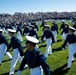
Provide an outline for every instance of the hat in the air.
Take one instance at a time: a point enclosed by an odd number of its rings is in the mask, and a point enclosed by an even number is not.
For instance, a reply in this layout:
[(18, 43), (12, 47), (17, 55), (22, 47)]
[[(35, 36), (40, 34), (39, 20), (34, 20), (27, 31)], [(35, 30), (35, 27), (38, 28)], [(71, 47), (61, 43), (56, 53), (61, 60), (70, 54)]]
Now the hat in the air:
[(27, 39), (26, 44), (28, 43), (32, 43), (37, 44), (39, 43), (39, 40), (31, 36), (26, 36), (26, 41)]

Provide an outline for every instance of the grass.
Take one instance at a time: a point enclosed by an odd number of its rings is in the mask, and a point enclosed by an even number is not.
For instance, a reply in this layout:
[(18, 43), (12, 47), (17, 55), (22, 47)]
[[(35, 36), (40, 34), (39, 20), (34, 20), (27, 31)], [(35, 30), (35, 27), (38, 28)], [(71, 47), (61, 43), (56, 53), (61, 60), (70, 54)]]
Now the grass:
[[(58, 42), (53, 45), (52, 46), (53, 54), (49, 56), (48, 55), (47, 62), (50, 68), (50, 72), (51, 71), (53, 72), (50, 74), (55, 75), (76, 75), (76, 59), (72, 64), (72, 66), (70, 70), (68, 72), (66, 68), (67, 66), (67, 60), (68, 54), (68, 50), (67, 46), (65, 50), (62, 50), (61, 45), (62, 45), (64, 41), (61, 41), (61, 34), (60, 36), (61, 31), (59, 31), (59, 33), (57, 37)], [(10, 65), (11, 59), (10, 61), (6, 55), (5, 54), (2, 65), (0, 65), (0, 75), (8, 75), (10, 69)], [(39, 49), (42, 53), (45, 53), (46, 47), (44, 46), (45, 44), (45, 42), (38, 45), (41, 46)], [(29, 69), (27, 69), (23, 71), (22, 70), (21, 75), (30, 75), (30, 73)], [(40, 28), (40, 25), (38, 25), (39, 27), (38, 35), (41, 36), (42, 32), (41, 33), (42, 28)], [(16, 71), (18, 70), (20, 63), (18, 62), (15, 69), (15, 75), (16, 75)], [(25, 42), (25, 41), (23, 41), (22, 44), (23, 47)], [(46, 23), (49, 24), (51, 27), (51, 22)], [(59, 28), (60, 27), (60, 23), (58, 23)], [(12, 51), (9, 52), (13, 55)], [(22, 38), (25, 40), (25, 37)], [(75, 56), (76, 58), (76, 55)]]

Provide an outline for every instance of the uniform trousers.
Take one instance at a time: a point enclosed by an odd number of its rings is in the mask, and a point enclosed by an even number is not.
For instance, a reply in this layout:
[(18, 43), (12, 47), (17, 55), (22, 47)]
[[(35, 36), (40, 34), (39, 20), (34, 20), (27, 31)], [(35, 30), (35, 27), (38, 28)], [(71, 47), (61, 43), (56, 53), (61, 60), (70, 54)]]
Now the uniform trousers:
[(52, 31), (53, 37), (54, 35), (55, 42), (57, 42), (57, 37), (56, 39), (57, 35), (57, 31)]
[(47, 39), (46, 40), (46, 45), (47, 43), (46, 50), (45, 57), (48, 57), (48, 54), (52, 54), (52, 50), (51, 46), (52, 40), (51, 38)]
[(18, 39), (22, 42), (23, 41), (22, 36), (19, 30), (17, 33), (17, 35)]
[(20, 52), (19, 54), (18, 48), (15, 49), (13, 49), (13, 56), (10, 66), (10, 71), (9, 75), (14, 74), (14, 70), (18, 60), (19, 60), (20, 64), (21, 62), (23, 58), (24, 57), (20, 57)]
[(5, 51), (7, 50), (7, 48), (6, 44), (2, 43), (1, 45), (0, 43), (0, 63), (1, 63), (5, 53), (9, 58), (10, 59), (12, 59), (12, 57), (10, 53)]
[(67, 68), (70, 68), (73, 60), (74, 60), (74, 55), (76, 52), (76, 44), (69, 44), (68, 47), (68, 51), (69, 55)]
[(38, 67), (34, 68), (31, 68), (30, 71), (30, 75), (43, 75), (43, 70), (41, 66)]
[(62, 39), (65, 40), (68, 34), (66, 33), (67, 34), (63, 33), (62, 35)]

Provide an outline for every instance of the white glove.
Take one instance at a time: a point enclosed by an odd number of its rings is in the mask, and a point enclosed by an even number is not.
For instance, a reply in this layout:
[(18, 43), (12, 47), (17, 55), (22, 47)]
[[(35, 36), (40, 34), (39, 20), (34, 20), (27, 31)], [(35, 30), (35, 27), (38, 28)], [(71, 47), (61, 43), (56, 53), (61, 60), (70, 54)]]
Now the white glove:
[(24, 44), (24, 47), (26, 47), (26, 44)]
[(21, 71), (19, 69), (17, 72), (17, 75), (20, 75)]
[(24, 67), (24, 69), (28, 68), (28, 67), (27, 63)]
[(61, 49), (64, 50), (64, 48)]
[(40, 43), (42, 43), (42, 40), (40, 40)]

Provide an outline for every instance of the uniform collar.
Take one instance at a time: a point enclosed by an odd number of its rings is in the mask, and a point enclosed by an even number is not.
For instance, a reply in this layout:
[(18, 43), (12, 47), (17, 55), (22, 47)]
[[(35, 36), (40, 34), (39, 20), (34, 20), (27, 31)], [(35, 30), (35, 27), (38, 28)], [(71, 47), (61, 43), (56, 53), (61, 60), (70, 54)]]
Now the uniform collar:
[(35, 47), (32, 51), (29, 52), (33, 52), (35, 54), (37, 50)]

